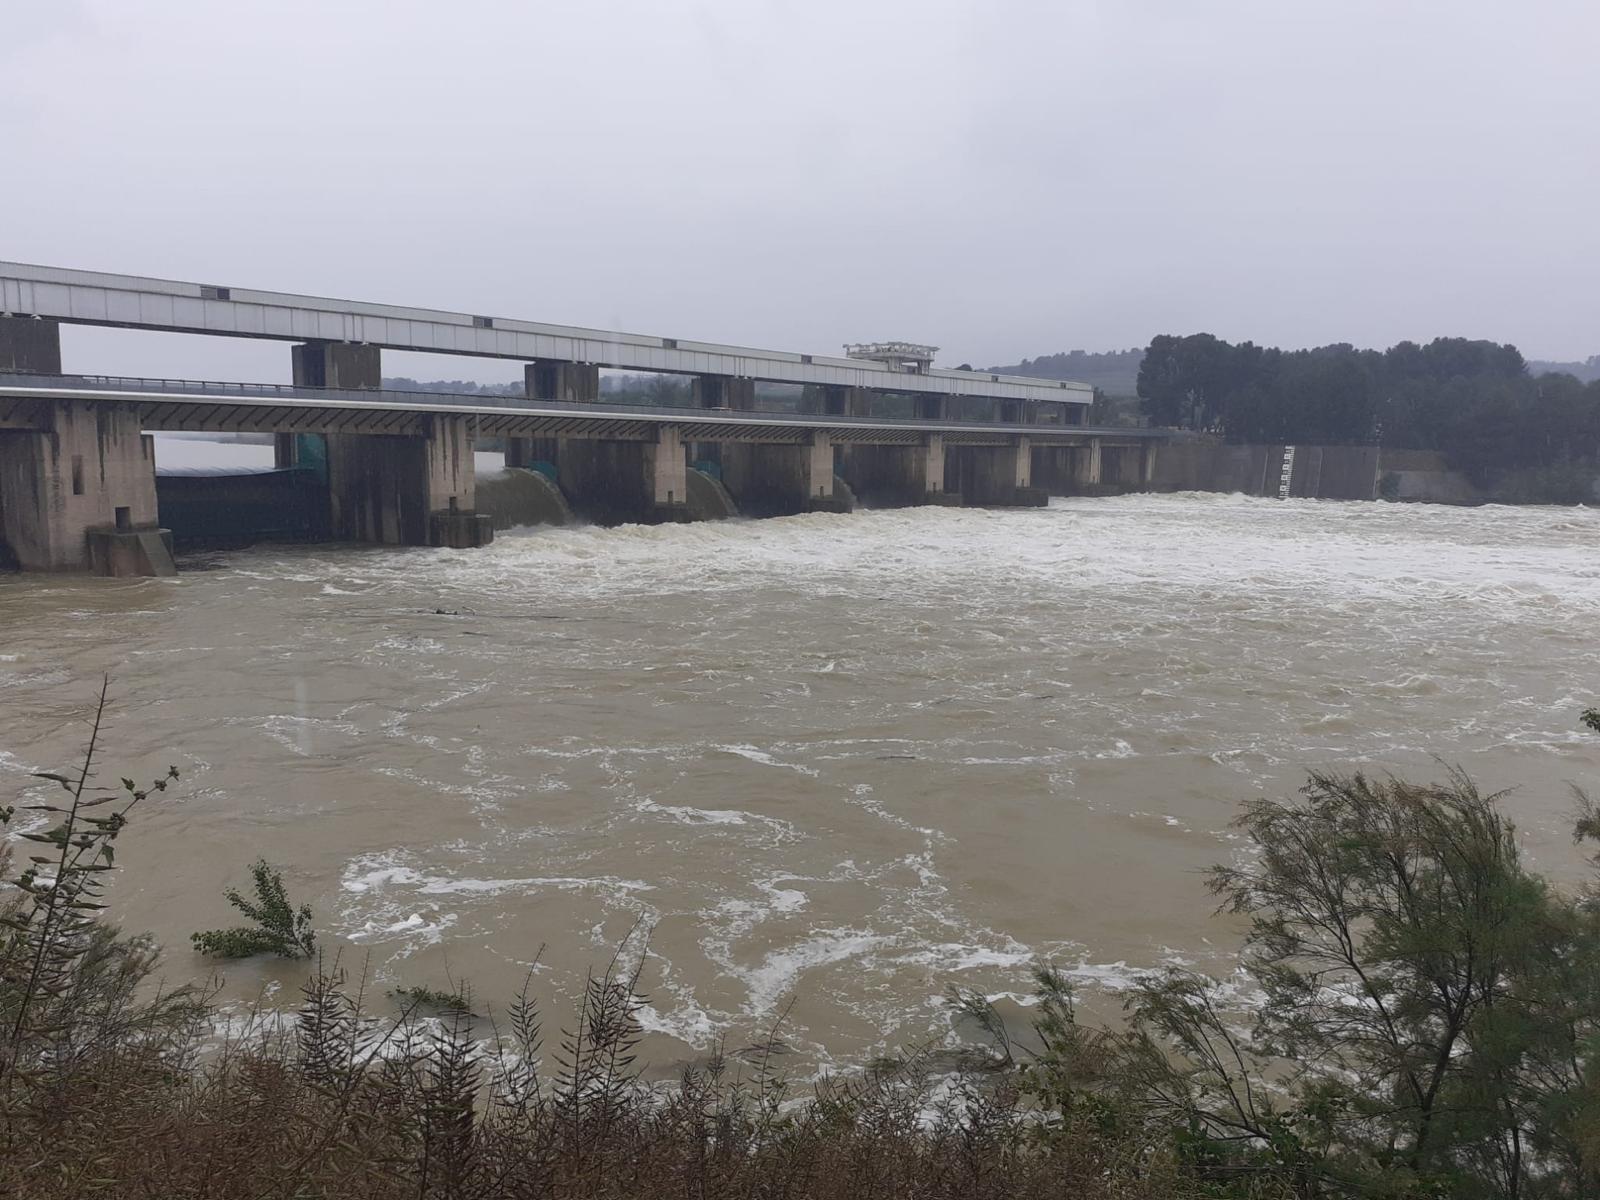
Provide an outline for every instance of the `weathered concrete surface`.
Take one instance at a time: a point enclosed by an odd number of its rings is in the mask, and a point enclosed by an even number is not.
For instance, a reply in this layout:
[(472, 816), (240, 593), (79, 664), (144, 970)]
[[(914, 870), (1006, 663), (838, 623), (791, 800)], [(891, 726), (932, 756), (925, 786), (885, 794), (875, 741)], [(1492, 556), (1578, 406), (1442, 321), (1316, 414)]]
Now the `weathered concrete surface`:
[(1257, 445), (1232, 445), (1209, 439), (1172, 441), (1160, 448), (1148, 488), (1153, 491), (1203, 491), (1236, 492), (1252, 495), (1266, 495), (1269, 481), (1276, 495), (1277, 470), (1282, 460), (1282, 446), (1275, 448)]
[(599, 367), (593, 364), (559, 361), (536, 360), (525, 365), (524, 374), (524, 390), (528, 398), (579, 403), (597, 403), (600, 394)]
[(946, 450), (945, 486), (960, 494), (965, 504), (971, 506), (1021, 507), (1043, 507), (1048, 501), (1047, 491), (1033, 486), (1032, 475), (1033, 454), (1029, 437), (1018, 437), (1012, 443), (999, 446), (958, 446)]
[[(490, 518), (479, 520), (474, 510), (475, 482), (471, 417), (433, 414), (421, 436), (330, 434), (325, 437), (330, 535), (336, 539), (392, 544), (466, 546), (486, 544), (494, 532)], [(292, 347), (293, 382), (296, 386), (362, 389), (382, 387), (381, 349), (375, 345), (314, 341)], [(294, 441), (280, 436), (275, 442), (275, 456), (281, 468), (295, 465)]]
[(1400, 501), (1466, 505), (1482, 503), (1485, 496), (1462, 473), (1451, 469), (1443, 455), (1435, 451), (1382, 449), (1377, 462), (1377, 489), (1380, 497)]
[(169, 530), (159, 528), (127, 529), (96, 527), (86, 532), (90, 569), (94, 574), (116, 577), (172, 576), (177, 574), (173, 553), (173, 541)]
[(558, 448), (558, 482), (574, 513), (601, 524), (682, 522), (688, 520), (688, 456), (676, 426), (662, 426), (656, 443), (623, 442), (594, 439), (561, 439)]
[(727, 409), (737, 411), (755, 411), (755, 380), (748, 378), (718, 375), (697, 375), (692, 379), (691, 390), (693, 407), (705, 409)]
[[(1176, 440), (1151, 450), (1155, 456), (1153, 468), (1146, 467), (1147, 488), (1154, 491), (1188, 490), (1234, 492), (1262, 496), (1278, 496), (1285, 445), (1233, 445), (1210, 439)], [(1380, 458), (1415, 452), (1382, 451), (1372, 446), (1301, 446), (1296, 447), (1289, 492), (1292, 497), (1355, 500), (1376, 498), (1379, 494)], [(1435, 469), (1444, 470), (1442, 463), (1434, 464)]]
[[(139, 531), (158, 529), (153, 438), (142, 435), (138, 410), (133, 406), (82, 401), (60, 401), (50, 405), (47, 431), (0, 431), (0, 536), (9, 548), (8, 557), (25, 570), (64, 571), (95, 569), (87, 538), (91, 529)], [(165, 562), (152, 561), (150, 573), (168, 573), (170, 554)]]
[(58, 321), (17, 316), (0, 316), (0, 371), (11, 371), (60, 374), (62, 366)]
[(839, 473), (863, 503), (874, 506), (907, 506), (927, 504), (960, 503), (945, 492), (945, 468), (946, 452), (943, 434), (928, 434), (916, 445), (850, 445), (841, 447)]
[(800, 412), (829, 415), (871, 416), (872, 392), (864, 388), (834, 385), (824, 385), (807, 389), (799, 408)]
[(850, 511), (851, 498), (836, 493), (834, 445), (826, 432), (818, 431), (804, 444), (727, 444), (722, 447), (721, 468), (723, 483), (742, 511), (753, 516), (788, 515), (808, 511)]
[(314, 341), (292, 346), (293, 381), (296, 386), (309, 387), (376, 389), (382, 387), (381, 352), (377, 346), (354, 343)]
[(403, 545), (480, 545), (492, 539), (492, 523), (475, 519), (476, 492), (471, 417), (432, 416), (426, 436), (374, 436), (344, 435), (328, 438), (328, 481), (331, 534), (335, 539)]

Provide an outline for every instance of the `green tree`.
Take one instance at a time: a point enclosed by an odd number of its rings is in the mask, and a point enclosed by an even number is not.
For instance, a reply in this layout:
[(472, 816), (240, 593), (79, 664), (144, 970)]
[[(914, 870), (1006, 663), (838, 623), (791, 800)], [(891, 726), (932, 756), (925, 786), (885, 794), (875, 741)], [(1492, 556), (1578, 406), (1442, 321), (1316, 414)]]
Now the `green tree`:
[(1137, 388), (1144, 412), (1154, 424), (1204, 429), (1214, 428), (1227, 397), (1243, 385), (1240, 358), (1233, 346), (1208, 333), (1185, 336), (1159, 335), (1152, 340), (1140, 365)]
[[(1590, 1073), (1600, 1022), (1600, 917), (1554, 891), (1519, 860), (1514, 826), (1460, 773), (1431, 786), (1330, 774), (1314, 774), (1298, 802), (1262, 800), (1247, 806), (1239, 822), (1254, 852), (1238, 864), (1213, 868), (1209, 884), (1226, 911), (1247, 921), (1240, 976), (1226, 983), (1177, 969), (1146, 981), (1132, 1003), (1132, 1028), (1114, 1044), (1054, 1018), (1035, 1093), (1064, 1116), (1088, 1101), (1176, 1133), (1176, 1147), (1195, 1171), (1248, 1193), (1251, 1179), (1305, 1196), (1555, 1197), (1593, 1194), (1600, 1136), (1600, 1107)], [(1580, 834), (1600, 833), (1600, 814), (1590, 809)]]

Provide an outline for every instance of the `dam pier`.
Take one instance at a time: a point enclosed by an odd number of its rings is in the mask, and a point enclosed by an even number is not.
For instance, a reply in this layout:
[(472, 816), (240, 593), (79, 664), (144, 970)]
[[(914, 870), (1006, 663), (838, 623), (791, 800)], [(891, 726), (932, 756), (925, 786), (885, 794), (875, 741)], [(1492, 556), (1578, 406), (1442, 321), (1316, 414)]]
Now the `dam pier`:
[[(474, 450), (489, 438), (503, 443), (508, 468), (541, 472), (580, 516), (607, 523), (687, 520), (690, 472), (712, 472), (740, 511), (758, 515), (850, 510), (857, 497), (874, 505), (1041, 506), (1053, 490), (1148, 483), (1163, 430), (1096, 429), (1086, 424), (1093, 391), (1086, 385), (932, 367), (932, 349), (894, 342), (852, 347), (839, 357), (762, 350), (491, 317), (0, 262), (0, 554), (23, 570), (162, 575), (174, 569), (157, 502), (154, 432), (271, 433), (277, 466), (318, 490), (316, 527), (335, 541), (470, 547), (492, 540), (492, 521), (478, 508)], [(63, 323), (290, 342), (292, 384), (243, 384), (75, 375), (63, 370), (60, 331)], [(382, 388), (384, 349), (520, 360), (524, 365), (524, 396), (435, 394)], [(607, 402), (600, 392), (601, 369), (688, 376), (688, 405), (655, 407)], [(799, 385), (798, 406), (759, 408), (760, 385)]]

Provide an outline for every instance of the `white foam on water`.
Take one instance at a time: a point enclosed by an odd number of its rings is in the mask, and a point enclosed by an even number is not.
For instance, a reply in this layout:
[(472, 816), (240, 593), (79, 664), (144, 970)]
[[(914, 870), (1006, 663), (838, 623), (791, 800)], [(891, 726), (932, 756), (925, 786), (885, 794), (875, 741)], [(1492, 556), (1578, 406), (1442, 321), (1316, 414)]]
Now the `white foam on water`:
[(811, 969), (867, 956), (877, 949), (890, 943), (887, 938), (857, 930), (827, 930), (817, 932), (800, 942), (783, 949), (769, 952), (758, 966), (750, 969), (733, 968), (748, 988), (748, 998), (743, 1010), (747, 1016), (760, 1017), (772, 1014), (794, 990), (801, 977)]
[[(1306, 767), (1367, 763), (1375, 771), (1461, 760), (1487, 788), (1529, 783), (1506, 801), (1522, 828), (1567, 852), (1564, 783), (1594, 771), (1600, 751), (1575, 723), (1594, 686), (1586, 632), (1600, 615), (1600, 510), (1458, 509), (1180, 495), (1061, 501), (1024, 513), (939, 508), (651, 527), (538, 529), (477, 551), (273, 547), (227, 555), (228, 571), (187, 573), (153, 611), (133, 617), (90, 590), (56, 580), (0, 580), (9, 760), (68, 761), (63, 715), (82, 711), (73, 679), (116, 655), (169, 656), (159, 690), (141, 698), (135, 740), (192, 749), (215, 789), (195, 816), (227, 831), (259, 830), (266, 853), (291, 861), (301, 837), (322, 848), (336, 927), (395, 956), (434, 944), (470, 962), (474, 984), (498, 995), (512, 929), (553, 941), (542, 982), (569, 996), (637, 913), (672, 921), (674, 962), (650, 988), (654, 1028), (703, 1046), (718, 1032), (738, 1038), (797, 990), (812, 1023), (794, 1042), (830, 1047), (836, 1028), (867, 1029), (889, 1047), (925, 1034), (942, 1018), (926, 997), (947, 981), (1024, 997), (1034, 956), (1075, 963), (1068, 976), (1085, 990), (1125, 991), (1143, 972), (1188, 956), (1212, 971), (1232, 953), (1237, 934), (1213, 923), (1194, 869), (1250, 849), (1227, 823), (1242, 798), (1292, 794)], [(181, 939), (168, 896), (133, 918)], [(65, 628), (72, 669), (54, 665)]]
[(795, 764), (780, 762), (770, 754), (747, 745), (716, 745), (714, 749), (733, 754), (759, 764), (787, 769), (812, 777), (818, 776), (819, 772), (815, 769)]
[(747, 825), (754, 819), (753, 815), (739, 810), (723, 809), (704, 809), (685, 806), (664, 806), (645, 799), (634, 806), (637, 812), (661, 814), (681, 823), (691, 825)]

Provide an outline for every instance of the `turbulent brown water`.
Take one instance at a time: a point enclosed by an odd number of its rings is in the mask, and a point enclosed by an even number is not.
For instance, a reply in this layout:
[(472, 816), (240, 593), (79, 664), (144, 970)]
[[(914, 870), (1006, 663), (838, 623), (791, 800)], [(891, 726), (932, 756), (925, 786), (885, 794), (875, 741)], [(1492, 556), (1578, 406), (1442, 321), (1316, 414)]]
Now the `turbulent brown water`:
[[(105, 765), (112, 776), (183, 768), (179, 792), (151, 804), (124, 837), (114, 899), (127, 924), (163, 938), (173, 977), (205, 972), (186, 935), (230, 918), (220, 892), (264, 854), (315, 909), (326, 941), (383, 987), (466, 978), (490, 1000), (510, 994), (543, 944), (535, 989), (559, 1005), (637, 924), (650, 933), (642, 980), (656, 1061), (754, 1038), (795, 997), (785, 1036), (807, 1058), (851, 1061), (944, 1031), (940, 996), (952, 982), (996, 994), (1025, 990), (1028, 962), (1051, 957), (1093, 991), (1119, 988), (1136, 970), (1179, 960), (1226, 970), (1236, 930), (1212, 915), (1196, 870), (1243, 849), (1227, 825), (1242, 798), (1291, 792), (1309, 766), (1358, 764), (1425, 775), (1460, 762), (1488, 788), (1520, 785), (1508, 801), (1539, 864), (1568, 879), (1581, 869), (1566, 836), (1568, 781), (1595, 780), (1600, 742), (1577, 731), (1576, 714), (1600, 689), (1592, 648), (1600, 597), (1600, 511), (1424, 507), (1187, 496), (1059, 501), (1040, 511), (913, 510), (650, 528), (545, 530), (503, 535), (486, 551), (271, 547), (224, 555), (173, 580), (0, 577), (0, 791), (30, 796), (27, 772), (71, 764), (101, 672), (114, 676)], [(223, 995), (238, 1002), (266, 986), (288, 1004), (300, 972), (272, 962), (231, 966)]]

